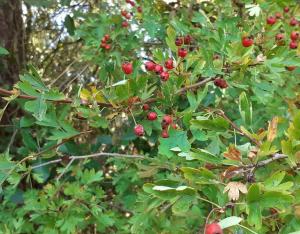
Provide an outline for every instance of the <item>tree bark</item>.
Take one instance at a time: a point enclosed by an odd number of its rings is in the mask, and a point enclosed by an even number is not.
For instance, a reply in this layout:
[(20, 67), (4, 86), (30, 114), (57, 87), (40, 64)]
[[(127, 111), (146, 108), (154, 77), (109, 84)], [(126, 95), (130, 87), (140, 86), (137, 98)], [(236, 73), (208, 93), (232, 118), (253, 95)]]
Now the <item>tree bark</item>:
[(19, 75), (24, 67), (25, 63), (25, 33), (23, 21), (22, 16), (22, 4), (21, 0), (0, 0), (0, 46), (4, 47), (9, 51), (9, 55), (3, 56), (0, 57), (0, 87), (6, 86), (11, 88), (19, 79)]

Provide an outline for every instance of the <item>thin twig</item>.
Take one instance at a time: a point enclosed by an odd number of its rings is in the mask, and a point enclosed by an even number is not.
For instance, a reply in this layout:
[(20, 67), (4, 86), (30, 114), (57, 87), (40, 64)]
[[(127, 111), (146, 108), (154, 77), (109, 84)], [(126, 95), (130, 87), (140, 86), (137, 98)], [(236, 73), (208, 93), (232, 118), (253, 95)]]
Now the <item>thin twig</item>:
[(75, 158), (71, 159), (69, 163), (67, 165), (63, 170), (61, 174), (57, 177), (57, 181), (61, 180), (60, 179), (65, 173), (69, 168), (75, 159), (73, 159)]
[(203, 80), (199, 82), (185, 87), (178, 90), (176, 93), (177, 94), (183, 93), (189, 90), (196, 88), (198, 88), (215, 79), (215, 77), (210, 77), (212, 78), (208, 78)]

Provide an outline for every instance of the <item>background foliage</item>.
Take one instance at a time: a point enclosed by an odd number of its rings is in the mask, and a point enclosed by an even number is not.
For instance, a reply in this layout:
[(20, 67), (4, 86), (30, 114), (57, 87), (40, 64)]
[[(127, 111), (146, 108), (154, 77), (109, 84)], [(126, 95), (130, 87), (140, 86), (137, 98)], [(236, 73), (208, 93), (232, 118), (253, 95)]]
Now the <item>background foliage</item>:
[[(203, 233), (206, 223), (219, 222), (225, 233), (300, 233), (300, 167), (299, 146), (300, 135), (299, 88), (299, 49), (290, 49), (290, 34), (300, 26), (290, 26), (291, 18), (300, 19), (299, 5), (294, 1), (233, 1), (229, 0), (164, 2), (160, 1), (115, 1), (27, 0), (22, 3), (27, 36), (26, 48), (27, 66), (11, 92), (0, 91), (4, 101), (0, 114), (1, 130), (0, 184), (1, 188), (0, 227), (1, 233), (173, 233)], [(168, 58), (173, 59), (175, 68), (169, 71), (169, 79), (164, 82), (156, 72), (147, 71), (144, 64), (150, 61), (163, 65)], [(182, 45), (188, 52), (185, 58), (178, 56), (178, 47), (175, 43), (176, 38), (191, 35), (191, 42)], [(164, 115), (172, 116), (173, 123), (168, 129), (168, 138), (161, 137)], [(121, 68), (125, 62), (133, 63), (133, 73), (126, 75)], [(142, 124), (145, 135), (138, 138), (133, 131), (136, 124)], [(278, 11), (281, 15), (273, 25), (267, 24), (266, 19)], [(242, 37), (254, 38), (254, 44), (248, 48), (242, 45)], [(111, 37), (107, 42), (111, 48), (102, 48), (101, 40), (107, 34)], [(157, 112), (158, 117), (153, 121), (146, 119), (149, 111)], [(227, 88), (218, 87), (216, 79), (226, 80)], [(1, 57), (11, 53), (1, 46)], [(122, 9), (129, 13), (128, 19), (121, 15)], [(275, 39), (279, 33), (283, 34), (283, 39)], [(149, 104), (151, 110), (145, 110), (145, 104)], [(282, 10), (289, 6), (288, 13)], [(125, 20), (129, 25), (124, 28)]]

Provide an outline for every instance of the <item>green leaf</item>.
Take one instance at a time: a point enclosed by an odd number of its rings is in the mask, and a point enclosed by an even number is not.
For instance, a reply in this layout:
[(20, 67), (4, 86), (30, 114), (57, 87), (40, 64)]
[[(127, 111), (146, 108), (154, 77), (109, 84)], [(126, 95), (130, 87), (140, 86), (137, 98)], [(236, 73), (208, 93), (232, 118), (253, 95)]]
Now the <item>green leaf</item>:
[(248, 100), (245, 92), (242, 92), (239, 97), (239, 110), (241, 115), (244, 122), (247, 126), (251, 126), (252, 122), (252, 105), (250, 101)]
[(218, 223), (221, 227), (223, 229), (237, 225), (243, 220), (242, 218), (235, 216), (230, 216), (232, 217), (228, 217), (224, 219), (223, 219)]
[(249, 203), (259, 201), (260, 199), (260, 188), (258, 184), (252, 184), (249, 188), (247, 196), (247, 200)]
[(197, 168), (186, 167), (182, 167), (181, 170), (183, 173), (185, 178), (189, 180), (190, 182), (200, 184), (213, 184), (213, 182), (212, 181), (217, 179), (214, 173), (210, 171), (205, 168), (195, 169)]
[(9, 53), (6, 49), (0, 46), (0, 56), (4, 55), (8, 55)]
[(83, 173), (82, 172), (81, 181), (82, 184), (86, 184), (87, 185), (92, 183), (101, 181), (103, 179), (102, 175), (103, 177), (103, 172), (101, 171), (95, 172), (95, 169), (90, 169), (92, 170), (85, 169)]
[(166, 42), (169, 48), (174, 52), (178, 51), (177, 50), (177, 46), (175, 44), (176, 36), (176, 32), (173, 27), (169, 26), (167, 29), (167, 33)]
[(266, 208), (270, 208), (275, 207), (279, 209), (284, 209), (293, 203), (294, 198), (292, 195), (286, 194), (282, 192), (274, 191), (267, 191), (269, 192), (265, 192), (261, 197), (260, 203), (262, 207)]
[(190, 207), (192, 204), (193, 200), (194, 200), (192, 196), (182, 196), (182, 197), (178, 199), (172, 207), (172, 212), (176, 215), (184, 214), (185, 213), (189, 211)]
[(30, 74), (20, 75), (20, 80), (24, 82), (28, 82), (29, 84), (33, 86), (33, 88), (37, 89), (41, 91), (48, 91), (48, 89), (45, 85), (41, 80), (40, 77), (36, 77)]
[(205, 150), (201, 149), (192, 149), (193, 152), (190, 153), (191, 157), (197, 160), (203, 161), (203, 162), (215, 164), (222, 164), (222, 160), (216, 156)]
[(169, 134), (169, 138), (159, 138), (159, 140), (160, 144), (158, 149), (160, 154), (165, 155), (169, 158), (173, 156), (175, 156), (175, 154), (171, 149), (175, 147), (179, 147), (183, 152), (188, 152), (190, 149), (190, 144), (187, 138), (187, 133), (184, 131), (180, 131), (172, 129), (170, 129)]
[(68, 14), (65, 18), (64, 25), (67, 29), (68, 33), (72, 36), (75, 34), (75, 24), (73, 18), (69, 15)]
[(283, 171), (280, 171), (276, 172), (270, 176), (270, 177), (265, 180), (264, 184), (267, 190), (268, 189), (273, 188), (278, 186), (282, 181), (284, 178), (286, 173)]
[(221, 132), (225, 131), (229, 128), (229, 124), (225, 119), (220, 117), (217, 117), (213, 119), (212, 120), (203, 118), (204, 119), (200, 119), (192, 120), (191, 123), (193, 127), (201, 129), (205, 129), (214, 131)]
[(45, 100), (43, 95), (41, 95), (37, 100), (29, 101), (28, 100), (25, 104), (25, 109), (30, 112), (32, 112), (34, 117), (39, 121), (42, 121), (44, 118), (46, 114), (47, 110), (47, 105), (46, 100)]

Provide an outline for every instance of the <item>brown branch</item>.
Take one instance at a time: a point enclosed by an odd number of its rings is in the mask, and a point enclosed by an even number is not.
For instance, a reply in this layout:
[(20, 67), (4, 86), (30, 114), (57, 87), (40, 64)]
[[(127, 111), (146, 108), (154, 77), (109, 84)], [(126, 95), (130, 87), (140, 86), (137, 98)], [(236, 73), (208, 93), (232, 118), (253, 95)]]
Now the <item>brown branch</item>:
[(258, 146), (262, 145), (261, 144), (259, 141), (253, 138), (242, 131), (240, 127), (239, 127), (225, 115), (224, 111), (220, 110), (216, 113), (225, 119), (231, 126), (234, 129), (240, 134), (243, 136), (247, 137), (249, 140)]
[(177, 94), (183, 93), (189, 90), (196, 88), (198, 88), (215, 79), (215, 77), (211, 77), (213, 78), (208, 78), (203, 80), (199, 82), (185, 87), (178, 90), (176, 93)]

